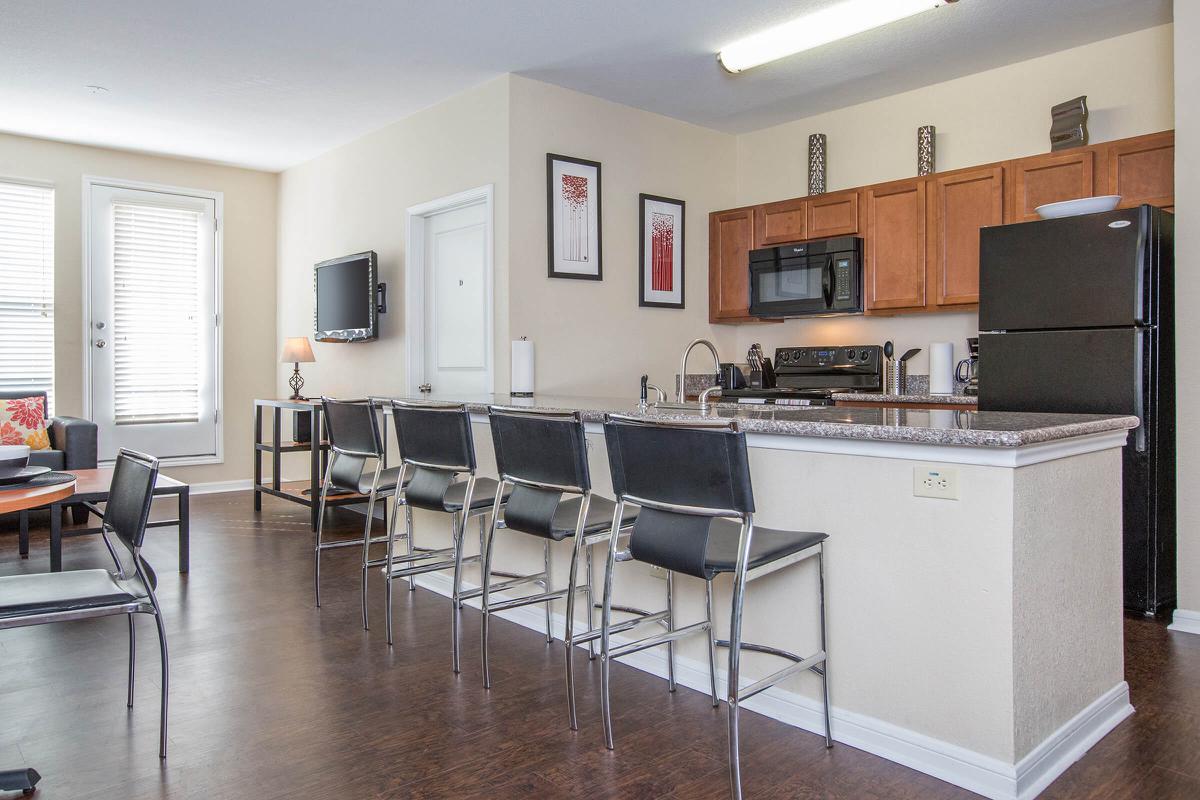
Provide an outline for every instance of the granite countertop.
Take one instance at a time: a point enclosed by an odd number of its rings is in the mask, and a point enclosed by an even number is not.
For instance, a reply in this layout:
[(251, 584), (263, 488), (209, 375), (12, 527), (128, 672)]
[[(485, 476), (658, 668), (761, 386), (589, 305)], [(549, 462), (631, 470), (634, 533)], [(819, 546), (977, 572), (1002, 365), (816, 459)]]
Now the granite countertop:
[(917, 394), (913, 393), (898, 395), (888, 395), (880, 393), (868, 393), (847, 392), (835, 394), (834, 399), (842, 401), (863, 402), (882, 402), (896, 404), (939, 404), (976, 405), (979, 397), (959, 394)]
[[(797, 407), (716, 403), (709, 410), (707, 418), (736, 419), (741, 429), (749, 433), (983, 447), (1017, 447), (1108, 432), (1133, 429), (1139, 424), (1136, 417), (1111, 415), (907, 409), (892, 407)], [(515, 397), (505, 394), (465, 396), (431, 395), (410, 399), (465, 403), (472, 413), (487, 413), (488, 404), (580, 412), (587, 422), (602, 422), (606, 413), (620, 413), (667, 420), (694, 420), (701, 417), (696, 404), (687, 409), (649, 406), (643, 409), (632, 399), (539, 394), (533, 397)]]

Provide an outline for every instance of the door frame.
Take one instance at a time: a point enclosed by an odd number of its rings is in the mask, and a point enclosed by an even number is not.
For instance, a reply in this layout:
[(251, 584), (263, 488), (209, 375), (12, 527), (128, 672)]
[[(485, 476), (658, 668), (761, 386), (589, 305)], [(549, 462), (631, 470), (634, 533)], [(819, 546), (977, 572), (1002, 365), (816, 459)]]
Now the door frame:
[[(82, 178), (81, 212), (82, 222), (82, 321), (82, 412), (85, 419), (92, 418), (91, 354), (93, 343), (92, 335), (91, 280), (91, 246), (92, 188), (96, 186), (179, 195), (213, 200), (215, 204), (215, 230), (214, 234), (216, 338), (214, 356), (216, 404), (215, 436), (215, 454), (210, 456), (182, 456), (161, 458), (160, 462), (165, 465), (180, 466), (224, 463), (223, 354), (223, 247), (224, 229), (223, 192), (84, 174)], [(112, 462), (101, 462), (100, 466), (110, 466)]]
[(495, 393), (494, 231), (494, 184), (487, 184), (475, 188), (406, 208), (407, 240), (404, 271), (405, 301), (405, 388), (412, 397), (420, 396), (419, 385), (424, 382), (424, 374), (418, 374), (417, 365), (423, 365), (424, 349), (424, 301), (426, 244), (425, 227), (427, 219), (438, 214), (484, 202), (486, 222), (486, 242), (485, 285), (487, 317), (484, 324), (487, 335), (486, 354), (487, 358), (486, 379), (488, 393)]

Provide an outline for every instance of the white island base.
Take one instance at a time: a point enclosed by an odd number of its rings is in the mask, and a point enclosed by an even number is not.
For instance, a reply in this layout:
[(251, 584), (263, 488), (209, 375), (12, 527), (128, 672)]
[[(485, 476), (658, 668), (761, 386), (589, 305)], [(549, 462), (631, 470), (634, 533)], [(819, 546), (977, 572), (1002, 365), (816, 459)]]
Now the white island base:
[[(764, 433), (748, 433), (758, 525), (825, 531), (833, 737), (837, 740), (992, 798), (1033, 798), (1132, 711), (1123, 672), (1121, 540), (1121, 448), (1127, 439), (1125, 427), (1014, 447), (972, 446)], [(801, 652), (818, 650), (815, 564), (810, 561), (756, 579), (747, 589), (744, 640)], [(804, 673), (749, 700), (743, 707), (814, 732), (823, 732), (818, 677)], [(613, 597), (621, 604), (662, 609), (664, 584), (645, 564), (619, 564)], [(542, 541), (519, 533), (501, 532), (496, 545), (496, 569), (539, 572)], [(706, 643), (698, 636), (677, 647), (677, 679), (681, 685), (708, 692)], [(914, 497), (914, 468), (944, 465), (955, 471), (958, 499)], [(675, 581), (677, 626), (703, 616), (703, 582), (679, 575)], [(588, 422), (590, 461), (596, 491), (612, 496), (604, 443), (599, 424)], [(424, 547), (448, 539), (444, 516), (415, 512), (416, 541)], [(486, 415), (477, 415), (474, 430), (481, 475), (496, 474)], [(625, 663), (666, 678), (666, 648), (656, 648), (621, 660)], [(771, 656), (743, 654), (742, 679), (749, 684), (780, 666)], [(728, 631), (729, 575), (715, 581), (718, 637)], [(544, 612), (535, 605), (499, 615), (536, 630), (544, 630)], [(552, 544), (556, 587), (565, 585), (570, 543)], [(448, 595), (450, 577), (436, 573), (419, 579), (420, 585)], [(478, 665), (476, 640), (463, 638), (465, 676)], [(556, 637), (563, 635), (562, 605), (555, 612)], [(619, 669), (614, 675), (614, 705), (621, 702)], [(722, 697), (725, 679), (723, 650), (718, 654)], [(466, 586), (478, 585), (477, 571), (466, 571)], [(597, 566), (597, 603), (603, 566)], [(468, 553), (477, 537), (468, 530)]]

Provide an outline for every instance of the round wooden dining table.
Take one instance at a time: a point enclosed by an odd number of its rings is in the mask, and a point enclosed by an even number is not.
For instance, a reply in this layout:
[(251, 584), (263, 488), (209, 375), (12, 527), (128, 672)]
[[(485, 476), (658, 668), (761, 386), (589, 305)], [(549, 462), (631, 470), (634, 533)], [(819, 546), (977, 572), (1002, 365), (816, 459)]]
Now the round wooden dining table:
[[(75, 491), (76, 482), (72, 481), (45, 486), (0, 491), (0, 513), (18, 512), (43, 506), (70, 497)], [(0, 769), (0, 792), (21, 791), (27, 795), (31, 793), (41, 777), (32, 767), (11, 770)]]
[(72, 481), (46, 486), (39, 486), (31, 488), (0, 490), (0, 513), (6, 513), (26, 510), (43, 506), (70, 497), (75, 491), (76, 482)]

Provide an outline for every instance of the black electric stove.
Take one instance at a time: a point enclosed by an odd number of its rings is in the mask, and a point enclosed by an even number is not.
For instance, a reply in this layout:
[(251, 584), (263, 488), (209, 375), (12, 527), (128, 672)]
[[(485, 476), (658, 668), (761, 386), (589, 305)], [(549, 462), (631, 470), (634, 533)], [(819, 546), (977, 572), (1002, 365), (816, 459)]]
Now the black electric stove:
[(722, 397), (742, 403), (806, 406), (832, 406), (836, 394), (848, 392), (876, 393), (883, 390), (883, 363), (882, 348), (877, 345), (858, 345), (830, 347), (786, 347), (776, 349), (773, 365), (775, 382), (772, 387), (728, 389), (722, 391)]

